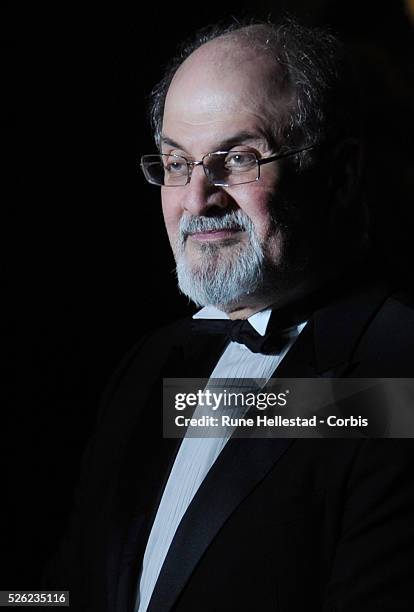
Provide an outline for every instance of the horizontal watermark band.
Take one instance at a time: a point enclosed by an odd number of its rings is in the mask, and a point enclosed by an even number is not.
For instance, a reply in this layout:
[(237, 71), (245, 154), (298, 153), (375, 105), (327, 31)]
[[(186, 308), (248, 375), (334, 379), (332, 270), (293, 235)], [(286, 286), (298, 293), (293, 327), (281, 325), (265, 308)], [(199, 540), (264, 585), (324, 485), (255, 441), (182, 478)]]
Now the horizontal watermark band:
[(312, 438), (349, 437), (384, 438), (414, 437), (414, 378), (347, 378), (337, 379), (323, 378), (221, 379), (169, 378), (163, 380), (163, 434), (165, 438), (203, 437), (226, 438), (230, 437), (253, 438), (308, 437)]

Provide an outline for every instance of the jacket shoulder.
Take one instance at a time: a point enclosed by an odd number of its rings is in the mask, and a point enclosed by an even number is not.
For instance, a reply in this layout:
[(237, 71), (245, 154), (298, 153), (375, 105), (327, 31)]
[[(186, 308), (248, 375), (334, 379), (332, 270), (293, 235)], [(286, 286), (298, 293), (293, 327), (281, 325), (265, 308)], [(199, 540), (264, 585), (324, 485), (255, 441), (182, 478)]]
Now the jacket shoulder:
[(411, 291), (400, 290), (390, 294), (379, 309), (362, 337), (356, 356), (362, 362), (367, 362), (374, 366), (377, 377), (414, 377), (414, 296)]
[[(106, 408), (110, 403), (115, 393), (128, 377), (133, 376), (141, 380), (145, 379), (145, 372), (156, 371), (160, 370), (167, 355), (171, 352), (173, 348), (182, 344), (183, 338), (187, 338), (190, 333), (192, 320), (191, 316), (187, 316), (174, 321), (154, 330), (149, 331), (133, 344), (123, 357), (110, 377), (108, 382), (101, 395), (100, 402), (100, 407), (98, 415), (98, 423), (103, 419)], [(136, 371), (141, 374), (137, 377), (135, 375)]]

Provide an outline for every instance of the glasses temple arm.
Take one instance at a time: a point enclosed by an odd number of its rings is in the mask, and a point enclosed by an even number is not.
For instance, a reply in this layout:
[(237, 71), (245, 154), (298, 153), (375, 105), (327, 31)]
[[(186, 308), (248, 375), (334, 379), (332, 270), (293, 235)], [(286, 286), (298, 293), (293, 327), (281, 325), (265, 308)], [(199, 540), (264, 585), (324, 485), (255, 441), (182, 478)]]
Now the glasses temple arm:
[(314, 144), (307, 147), (297, 150), (289, 151), (285, 153), (275, 155), (268, 158), (261, 159), (257, 160), (259, 165), (263, 165), (270, 162), (300, 153), (314, 148), (318, 145)]

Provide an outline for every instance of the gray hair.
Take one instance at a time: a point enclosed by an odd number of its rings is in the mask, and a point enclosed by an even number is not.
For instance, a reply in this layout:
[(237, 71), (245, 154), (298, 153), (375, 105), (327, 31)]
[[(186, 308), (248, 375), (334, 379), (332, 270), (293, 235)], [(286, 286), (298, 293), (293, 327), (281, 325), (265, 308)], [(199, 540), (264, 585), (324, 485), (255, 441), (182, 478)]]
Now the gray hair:
[[(180, 224), (180, 238), (177, 251), (177, 262), (176, 271), (179, 289), (198, 306), (212, 305), (226, 309), (230, 309), (248, 294), (268, 290), (268, 265), (263, 248), (258, 239), (252, 221), (241, 209), (234, 211), (229, 211), (220, 217), (190, 217), (183, 215)], [(185, 248), (186, 237), (189, 232), (200, 231), (220, 230), (235, 227), (240, 228), (247, 232), (249, 238), (247, 247), (240, 249), (236, 257), (224, 262), (220, 260), (220, 248), (213, 244), (206, 244), (202, 245), (203, 256), (200, 264), (195, 270), (186, 257)]]
[[(239, 21), (226, 26), (217, 25), (201, 30), (189, 41), (185, 42), (168, 66), (162, 79), (153, 90), (150, 97), (150, 118), (156, 144), (159, 149), (165, 101), (168, 89), (179, 66), (197, 49), (206, 43), (221, 37), (232, 38), (236, 42), (270, 55), (284, 70), (284, 80), (296, 94), (287, 122), (282, 126), (274, 126), (274, 137), (282, 135), (284, 146), (303, 147), (328, 140), (334, 142), (343, 138), (358, 137), (360, 128), (355, 109), (356, 95), (351, 67), (346, 58), (343, 47), (336, 37), (325, 30), (303, 26), (290, 17), (277, 25), (270, 22), (251, 21), (243, 24)], [(294, 157), (294, 161), (303, 161), (309, 154)], [(276, 133), (282, 129), (283, 134)]]

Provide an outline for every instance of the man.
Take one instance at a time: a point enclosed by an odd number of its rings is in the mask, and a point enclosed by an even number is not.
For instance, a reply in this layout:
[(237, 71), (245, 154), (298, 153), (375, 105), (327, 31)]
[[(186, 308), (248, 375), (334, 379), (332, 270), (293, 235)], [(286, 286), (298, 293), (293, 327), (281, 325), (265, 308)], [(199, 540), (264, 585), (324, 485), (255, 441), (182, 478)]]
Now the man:
[[(148, 181), (160, 186), (164, 220), (176, 261), (179, 289), (202, 309), (190, 320), (185, 319), (142, 340), (125, 359), (104, 395), (99, 426), (87, 454), (77, 513), (62, 554), (61, 582), (50, 580), (50, 586), (71, 589), (72, 607), (83, 610), (157, 612), (301, 610), (410, 610), (414, 602), (410, 581), (414, 558), (414, 495), (412, 481), (414, 446), (410, 440), (346, 439), (236, 439), (232, 437), (176, 440), (162, 438), (162, 377), (190, 378), (387, 377), (412, 377), (414, 312), (408, 301), (375, 279), (369, 254), (366, 215), (359, 197), (361, 153), (346, 65), (339, 44), (331, 35), (288, 22), (279, 25), (257, 24), (212, 31), (186, 49), (154, 91), (152, 108), (158, 154), (142, 156), (142, 168)], [(226, 334), (210, 333), (217, 320), (238, 321)]]

